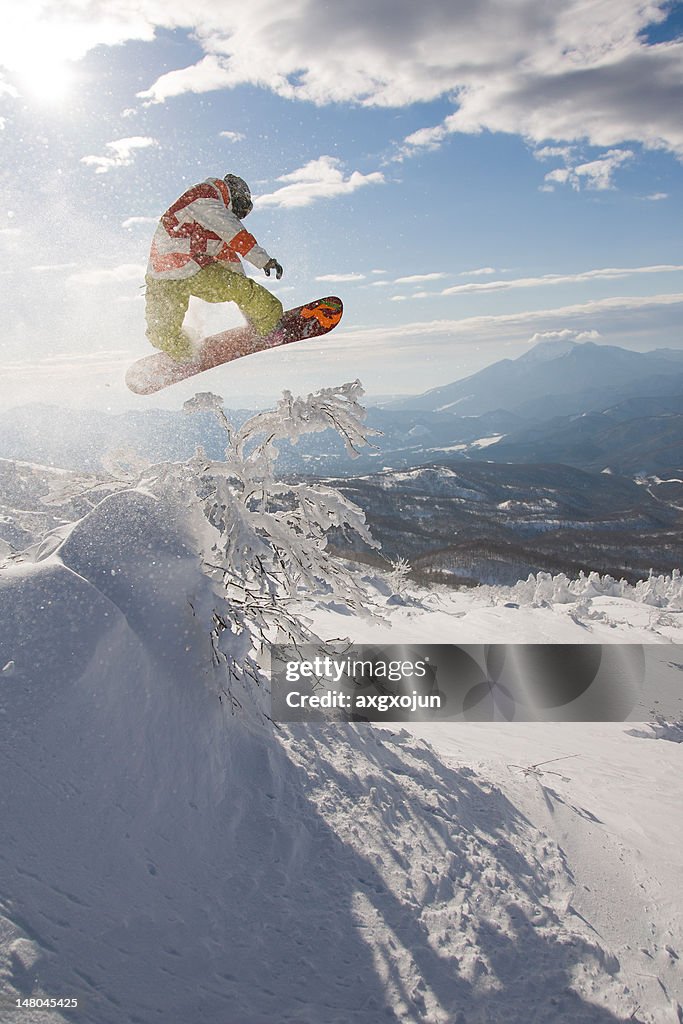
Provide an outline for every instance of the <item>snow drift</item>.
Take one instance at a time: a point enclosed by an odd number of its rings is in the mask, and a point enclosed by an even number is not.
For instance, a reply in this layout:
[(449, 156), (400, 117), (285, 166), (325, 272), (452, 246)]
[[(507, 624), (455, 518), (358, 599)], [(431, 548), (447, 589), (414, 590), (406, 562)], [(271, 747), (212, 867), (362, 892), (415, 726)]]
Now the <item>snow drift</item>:
[(82, 1009), (72, 1017), (100, 1022), (218, 1020), (247, 1024), (266, 1021), (489, 1020), (527, 1021), (530, 1000), (554, 1020), (611, 1021), (614, 1015), (599, 1006), (600, 994), (615, 988), (616, 965), (599, 943), (566, 927), (567, 878), (560, 854), (496, 791), (479, 783), (472, 771), (447, 769), (427, 746), (409, 737), (353, 727), (276, 730), (244, 696), (241, 715), (219, 701), (207, 636), (194, 612), (210, 586), (170, 510), (148, 495), (128, 491), (106, 499), (74, 527), (58, 554), (36, 564), (18, 564), (3, 573), (1, 647), (14, 669), (3, 679), (2, 806), (3, 979), (10, 994), (77, 995)]

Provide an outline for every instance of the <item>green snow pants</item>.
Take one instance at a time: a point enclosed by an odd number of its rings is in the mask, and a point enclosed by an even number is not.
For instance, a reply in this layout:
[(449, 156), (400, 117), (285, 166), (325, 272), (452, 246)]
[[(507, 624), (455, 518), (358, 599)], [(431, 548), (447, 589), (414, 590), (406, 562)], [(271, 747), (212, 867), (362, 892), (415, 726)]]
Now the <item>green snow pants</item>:
[(183, 279), (156, 279), (146, 276), (146, 310), (147, 336), (151, 344), (179, 361), (190, 359), (193, 353), (192, 345), (182, 326), (191, 295), (211, 303), (235, 302), (243, 314), (261, 336), (268, 334), (281, 318), (283, 310), (281, 302), (265, 288), (250, 278), (229, 269), (223, 264), (214, 262), (191, 277)]

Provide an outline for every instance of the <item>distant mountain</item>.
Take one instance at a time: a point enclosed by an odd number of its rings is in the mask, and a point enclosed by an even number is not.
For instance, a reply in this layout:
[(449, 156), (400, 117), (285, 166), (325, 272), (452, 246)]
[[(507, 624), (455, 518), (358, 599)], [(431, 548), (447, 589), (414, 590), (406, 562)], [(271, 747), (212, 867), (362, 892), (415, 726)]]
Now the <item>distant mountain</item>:
[[(419, 395), (367, 408), (367, 426), (377, 432), (355, 461), (350, 460), (338, 435), (332, 430), (292, 445), (279, 445), (278, 472), (311, 476), (356, 475), (387, 469), (405, 469), (451, 459), (520, 462), (557, 462), (592, 471), (606, 469), (627, 475), (683, 476), (680, 453), (683, 449), (683, 352), (669, 350), (641, 353), (610, 346), (564, 341), (543, 342), (518, 359), (500, 361), (466, 379)], [(150, 410), (113, 415), (102, 410), (68, 410), (54, 406), (32, 405), (0, 411), (0, 457), (96, 473), (110, 452), (127, 447), (152, 462), (190, 458), (200, 444), (211, 458), (221, 457), (224, 441), (222, 432), (210, 413), (189, 416), (180, 411)], [(239, 427), (250, 411), (228, 410), (230, 419)]]
[[(629, 477), (655, 475), (666, 477), (683, 477), (683, 395), (667, 400), (629, 400), (603, 411), (558, 418), (516, 430), (487, 448), (487, 458), (496, 462), (517, 463), (557, 462), (590, 470), (609, 470)], [(661, 402), (666, 410), (678, 405), (680, 411), (657, 412), (654, 407)]]
[(453, 415), (478, 415), (502, 409), (530, 418), (540, 419), (601, 409), (634, 395), (674, 395), (683, 391), (683, 352), (667, 349), (643, 353), (591, 342), (579, 343), (563, 340), (541, 343), (515, 360), (502, 360), (462, 380), (389, 404), (387, 409), (449, 412)]
[[(599, 571), (633, 580), (647, 574), (650, 568), (666, 573), (683, 562), (683, 514), (680, 506), (661, 499), (656, 487), (640, 485), (617, 475), (584, 471), (564, 465), (518, 465), (452, 460), (448, 463), (416, 468), (409, 471), (390, 471), (347, 480), (328, 481), (364, 509), (374, 536), (381, 540), (384, 557), (408, 557), (413, 567), (431, 578), (455, 578), (477, 582), (513, 581), (539, 571), (564, 572), (573, 575), (599, 565)], [(373, 557), (353, 544), (353, 556)], [(338, 537), (334, 543), (343, 553), (346, 538)]]

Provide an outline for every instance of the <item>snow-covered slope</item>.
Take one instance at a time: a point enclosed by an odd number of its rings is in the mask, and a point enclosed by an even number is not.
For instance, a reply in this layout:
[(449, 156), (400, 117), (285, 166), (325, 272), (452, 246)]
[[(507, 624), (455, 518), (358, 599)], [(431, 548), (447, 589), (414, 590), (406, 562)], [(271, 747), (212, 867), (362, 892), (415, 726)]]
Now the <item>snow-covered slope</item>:
[[(496, 788), (561, 851), (567, 886), (566, 920), (583, 922), (612, 958), (611, 969), (632, 1002), (631, 1014), (618, 1020), (677, 1022), (683, 1020), (683, 978), (679, 967), (683, 937), (683, 901), (679, 893), (683, 867), (683, 822), (680, 811), (683, 782), (683, 687), (681, 649), (683, 638), (683, 593), (680, 576), (653, 578), (633, 587), (594, 575), (572, 582), (542, 573), (512, 587), (484, 587), (458, 593), (437, 588), (394, 607), (389, 624), (354, 623), (353, 636), (356, 643), (491, 643), (604, 643), (648, 644), (650, 670), (657, 678), (658, 694), (646, 689), (633, 717), (656, 717), (663, 687), (675, 721), (641, 725), (622, 723), (416, 723), (408, 726), (411, 735), (428, 741), (449, 768), (474, 770), (478, 781)], [(342, 628), (342, 618), (320, 611), (314, 616), (318, 630), (333, 632)], [(552, 1014), (538, 1020), (560, 1020)]]
[[(58, 550), (37, 561), (12, 561), (0, 573), (0, 987), (0, 1021), (86, 1021), (90, 1024), (266, 1024), (373, 1024), (389, 1020), (431, 1024), (671, 1022), (681, 1020), (672, 975), (682, 946), (680, 912), (671, 881), (681, 860), (673, 845), (672, 810), (680, 785), (678, 744), (629, 736), (620, 725), (582, 737), (584, 757), (543, 798), (561, 829), (537, 812), (538, 780), (502, 769), (503, 743), (516, 744), (514, 760), (524, 765), (550, 750), (572, 753), (559, 732), (531, 741), (515, 726), (497, 733), (495, 756), (481, 726), (432, 735), (436, 749), (414, 733), (351, 725), (275, 728), (261, 712), (268, 706), (264, 689), (244, 679), (236, 705), (219, 699), (226, 685), (207, 635), (213, 595), (187, 524), (168, 504), (139, 489), (110, 495), (75, 525)], [(666, 642), (677, 637), (677, 613), (621, 598), (604, 597), (606, 615), (624, 626), (569, 613), (570, 605), (505, 607), (497, 593), (420, 596), (385, 606), (394, 630), (380, 635), (399, 642), (465, 639), (461, 627), (483, 639), (574, 636), (630, 635), (633, 616), (637, 635)], [(642, 928), (598, 927), (577, 885), (602, 886), (601, 862), (615, 902), (623, 897), (628, 915), (647, 905)], [(364, 638), (361, 621), (308, 607), (326, 633)], [(11, 1011), (15, 998), (78, 997), (79, 1010)], [(569, 842), (577, 826), (598, 873), (573, 877)], [(638, 892), (668, 819), (667, 870)], [(610, 785), (627, 764), (635, 781), (626, 830), (618, 814), (628, 774), (611, 797)], [(621, 952), (651, 926), (648, 954)], [(642, 805), (648, 840), (643, 842), (635, 824)], [(600, 775), (601, 751), (615, 762)], [(641, 850), (640, 874), (631, 869)]]

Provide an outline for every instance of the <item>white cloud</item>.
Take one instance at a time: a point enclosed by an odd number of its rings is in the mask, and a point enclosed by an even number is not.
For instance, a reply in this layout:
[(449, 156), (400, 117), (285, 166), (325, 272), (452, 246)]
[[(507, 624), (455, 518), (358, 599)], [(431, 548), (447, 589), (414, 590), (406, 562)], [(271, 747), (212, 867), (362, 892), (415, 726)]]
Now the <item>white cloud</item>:
[[(390, 280), (378, 280), (370, 282), (366, 287), (385, 287), (404, 284), (420, 284), (426, 281), (440, 280), (449, 276), (444, 272), (432, 272), (429, 273), (409, 275)], [(397, 296), (395, 300), (399, 301), (407, 296)], [(419, 294), (424, 295), (428, 293), (414, 293), (411, 297), (415, 297)], [(372, 273), (387, 273), (384, 271), (372, 271)], [(433, 295), (438, 293), (429, 293)]]
[(648, 201), (660, 201), (669, 198), (668, 193), (662, 192), (656, 192), (643, 197)]
[[(648, 45), (643, 28), (667, 18), (668, 0), (569, 0), (551, 5), (545, 0), (480, 0), (476, 3), (431, 0), (330, 5), (319, 0), (259, 0), (257, 11), (248, 4), (218, 4), (211, 0), (136, 0), (93, 0), (65, 5), (63, 0), (24, 0), (5, 24), (0, 42), (0, 63), (17, 70), (41, 54), (56, 52), (62, 62), (77, 60), (98, 44), (113, 45), (129, 40), (152, 40), (158, 28), (190, 30), (204, 53), (195, 65), (165, 73), (140, 94), (148, 102), (162, 102), (174, 96), (246, 84), (269, 89), (282, 97), (323, 104), (343, 101), (394, 108), (450, 96), (455, 110), (441, 124), (420, 129), (406, 139), (405, 152), (439, 144), (451, 133), (502, 132), (518, 134), (536, 144), (584, 142), (610, 149), (629, 141), (683, 155), (682, 80), (683, 40)], [(310, 39), (334, 39), (334, 46), (311, 46)], [(8, 82), (0, 90), (13, 91)]]
[(130, 229), (134, 227), (141, 226), (155, 225), (158, 221), (158, 218), (145, 216), (132, 216), (123, 221), (121, 225), (123, 229)]
[(579, 330), (566, 328), (561, 330), (548, 330), (534, 333), (529, 340), (530, 345), (542, 341), (567, 340), (578, 341), (595, 340), (601, 337), (600, 332), (594, 329), (588, 330)]
[(449, 295), (493, 291), (509, 290), (561, 284), (572, 284), (595, 280), (614, 280), (636, 275), (676, 272), (683, 271), (683, 265), (654, 265), (650, 266), (627, 268), (601, 268), (570, 274), (548, 274), (536, 277), (489, 281), (482, 283), (473, 283), (451, 286), (441, 291), (440, 295)]
[(572, 147), (545, 146), (540, 148), (535, 149), (533, 154), (535, 158), (540, 160), (560, 158), (569, 161), (573, 151)]
[(374, 275), (382, 275), (387, 273), (387, 271), (382, 269), (374, 269), (370, 272)]
[(101, 156), (89, 155), (81, 158), (81, 162), (89, 166), (95, 166), (97, 174), (106, 173), (111, 169), (129, 166), (133, 163), (135, 154), (138, 150), (158, 146), (158, 141), (150, 137), (134, 136), (111, 141), (106, 144), (106, 148), (110, 151), (110, 155)]
[(145, 266), (138, 264), (123, 264), (116, 267), (110, 268), (97, 267), (70, 275), (67, 280), (67, 284), (79, 286), (84, 285), (95, 286), (130, 282), (137, 281), (144, 284)]
[(246, 136), (240, 132), (226, 130), (219, 133), (219, 137), (223, 138), (232, 143), (236, 143), (244, 140)]
[(572, 166), (568, 164), (563, 168), (558, 168), (545, 175), (546, 185), (553, 186), (557, 184), (570, 184), (577, 192), (583, 187), (591, 189), (604, 190), (613, 188), (613, 177), (615, 170), (634, 157), (632, 150), (612, 149), (605, 153), (597, 159)]
[[(485, 131), (517, 133), (536, 145), (552, 140), (563, 142), (586, 142), (597, 147), (613, 147), (625, 141), (637, 141), (652, 149), (667, 149), (683, 157), (683, 123), (679, 115), (683, 94), (681, 75), (683, 40), (649, 46), (641, 33), (647, 24), (665, 19), (667, 6), (662, 0), (603, 0), (599, 5), (577, 0), (555, 5), (530, 0), (514, 5), (486, 2), (476, 7), (490, 18), (495, 11), (503, 19), (492, 38), (503, 43), (494, 55), (485, 44), (472, 42), (472, 61), (466, 66), (465, 37), (453, 45), (451, 66), (456, 110), (440, 124), (419, 129), (406, 138), (403, 153), (439, 146), (448, 135), (458, 132), (471, 134)], [(544, 146), (536, 152), (540, 159), (569, 156), (566, 147)]]
[(334, 274), (320, 275), (315, 277), (315, 280), (319, 282), (351, 282), (365, 279), (365, 275), (360, 273), (347, 273), (345, 274)]
[(412, 275), (397, 278), (394, 283), (398, 284), (411, 283), (416, 283), (433, 280), (442, 279), (448, 275), (443, 272), (433, 272), (429, 273)]
[(579, 181), (585, 180), (587, 187), (601, 190), (611, 188), (614, 171), (634, 157), (633, 151), (627, 150), (612, 149), (597, 159), (574, 167), (572, 171), (572, 183), (575, 179)]
[(197, 64), (163, 74), (149, 89), (137, 93), (138, 97), (150, 104), (164, 102), (171, 98), (188, 93), (201, 93), (234, 86), (240, 84), (239, 79), (231, 70), (229, 62), (211, 54), (201, 59)]
[(356, 170), (345, 178), (340, 159), (328, 156), (323, 156), (310, 161), (302, 167), (277, 179), (285, 184), (274, 192), (256, 197), (254, 205), (260, 208), (268, 207), (291, 208), (307, 206), (318, 200), (352, 193), (358, 189), (370, 184), (384, 184), (384, 176), (379, 172), (372, 172), (366, 175)]
[[(46, 58), (50, 64), (57, 62), (76, 61), (100, 44), (113, 46), (134, 39), (151, 41), (154, 37), (155, 27), (161, 23), (155, 14), (153, 0), (131, 3), (126, 0), (96, 0), (90, 3), (66, 3), (62, 0), (23, 0), (13, 6), (10, 18), (4, 20), (0, 43), (0, 62), (10, 74), (23, 72)], [(176, 4), (176, 17), (182, 4)]]
[(490, 267), (482, 267), (466, 271), (462, 271), (459, 276), (484, 276), (496, 273), (497, 272), (496, 268)]
[(546, 184), (544, 187), (544, 191), (553, 191), (554, 184), (565, 184), (569, 181), (570, 175), (570, 170), (567, 168), (557, 168), (546, 174), (544, 180)]
[(62, 271), (72, 269), (79, 265), (73, 262), (67, 262), (67, 263), (35, 265), (29, 268), (31, 272), (40, 273), (45, 273)]
[(506, 314), (483, 315), (458, 319), (438, 319), (375, 327), (346, 329), (342, 334), (345, 344), (356, 343), (361, 348), (371, 342), (397, 342), (403, 340), (430, 339), (450, 345), (454, 336), (463, 336), (484, 343), (499, 344), (511, 336), (526, 341), (536, 325), (539, 331), (558, 331), (563, 321), (569, 329), (579, 332), (599, 331), (601, 336), (622, 334), (625, 340), (641, 335), (651, 348), (656, 331), (665, 329), (669, 332), (678, 328), (683, 310), (683, 292), (643, 296), (614, 297), (566, 306)]

